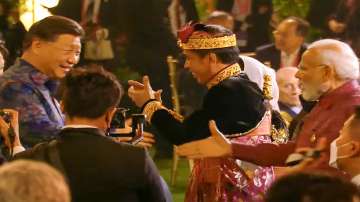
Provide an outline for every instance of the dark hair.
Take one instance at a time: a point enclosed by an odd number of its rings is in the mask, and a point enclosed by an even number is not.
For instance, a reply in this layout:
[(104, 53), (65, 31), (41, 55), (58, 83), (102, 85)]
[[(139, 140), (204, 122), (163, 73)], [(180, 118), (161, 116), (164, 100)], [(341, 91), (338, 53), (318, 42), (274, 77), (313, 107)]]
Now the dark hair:
[(291, 20), (295, 21), (296, 25), (296, 32), (298, 36), (301, 36), (305, 38), (307, 35), (309, 31), (310, 25), (307, 21), (301, 18), (292, 16), (285, 19), (286, 20)]
[(111, 107), (116, 107), (119, 103), (123, 93), (122, 87), (115, 76), (111, 73), (106, 71), (102, 67), (96, 66), (97, 67), (77, 68), (69, 72), (64, 78), (60, 87), (65, 114), (70, 117), (97, 118), (105, 114), (106, 111)]
[(76, 36), (81, 36), (81, 38), (84, 34), (83, 28), (75, 21), (65, 17), (61, 16), (49, 16), (35, 23), (31, 26), (29, 30), (26, 34), (23, 43), (23, 49), (25, 50), (29, 48), (34, 38), (37, 38), (41, 40), (48, 41), (55, 41), (59, 35), (64, 34), (68, 34)]
[(337, 177), (323, 174), (309, 173), (299, 173), (290, 175), (281, 178), (272, 185), (268, 191), (265, 198), (265, 202), (303, 202), (304, 200), (308, 201), (317, 202), (352, 202), (354, 196), (360, 197), (359, 191), (355, 185), (349, 182)]
[[(239, 61), (239, 50), (237, 46), (233, 47), (222, 48), (212, 49), (190, 50), (197, 54), (201, 57), (203, 57), (211, 53), (214, 53), (222, 63), (226, 64), (230, 64), (235, 63)], [(208, 33), (211, 37), (218, 37), (229, 36), (233, 35), (233, 32), (221, 26), (217, 25), (209, 25), (199, 24), (199, 26), (195, 26), (195, 31), (200, 31)]]

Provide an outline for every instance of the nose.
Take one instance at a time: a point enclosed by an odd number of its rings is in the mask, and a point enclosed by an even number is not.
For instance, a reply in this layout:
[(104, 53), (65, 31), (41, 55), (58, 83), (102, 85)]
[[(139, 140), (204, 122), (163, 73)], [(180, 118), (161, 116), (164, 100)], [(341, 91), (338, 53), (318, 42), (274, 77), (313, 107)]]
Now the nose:
[(74, 65), (78, 63), (79, 59), (79, 55), (75, 53), (76, 54), (71, 54), (68, 59), (67, 62), (70, 64)]

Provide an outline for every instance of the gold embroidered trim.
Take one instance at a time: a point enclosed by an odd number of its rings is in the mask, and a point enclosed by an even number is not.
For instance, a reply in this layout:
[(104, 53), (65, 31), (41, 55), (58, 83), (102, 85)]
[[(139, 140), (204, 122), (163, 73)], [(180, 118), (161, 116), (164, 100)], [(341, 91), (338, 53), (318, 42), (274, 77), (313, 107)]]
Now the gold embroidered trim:
[[(282, 128), (278, 130), (276, 129), (274, 125), (271, 124), (271, 130), (269, 127), (269, 133), (267, 134), (257, 134), (259, 135), (263, 135), (270, 136), (273, 140), (274, 142), (278, 144), (285, 143), (287, 142), (289, 137), (288, 134), (287, 130)], [(271, 121), (271, 111), (267, 110), (266, 112), (259, 123), (253, 128), (243, 133), (237, 133), (228, 135), (224, 135), (228, 138), (234, 138), (248, 135), (250, 134), (258, 128), (264, 122), (266, 118), (270, 118)]]
[(270, 100), (272, 100), (273, 99), (272, 94), (272, 86), (271, 79), (270, 75), (265, 74), (263, 78), (264, 78), (263, 91), (265, 98), (265, 99)]
[(233, 35), (214, 38), (191, 38), (186, 42), (188, 43), (182, 43), (179, 39), (178, 43), (179, 47), (183, 49), (184, 50), (203, 49), (210, 49), (223, 48), (237, 46), (236, 37), (234, 33)]
[(239, 75), (237, 74), (241, 73), (241, 69), (238, 63), (236, 63), (234, 64), (229, 66), (222, 70), (213, 78), (206, 84), (207, 88), (209, 89), (214, 86), (221, 82), (222, 81), (232, 76)]
[(147, 115), (146, 116), (146, 121), (151, 122), (151, 119), (154, 113), (158, 110), (164, 109), (165, 110), (173, 116), (177, 120), (182, 122), (184, 118), (180, 115), (177, 113), (173, 111), (168, 109), (161, 104), (161, 102), (155, 100), (150, 102), (144, 107), (143, 114)]

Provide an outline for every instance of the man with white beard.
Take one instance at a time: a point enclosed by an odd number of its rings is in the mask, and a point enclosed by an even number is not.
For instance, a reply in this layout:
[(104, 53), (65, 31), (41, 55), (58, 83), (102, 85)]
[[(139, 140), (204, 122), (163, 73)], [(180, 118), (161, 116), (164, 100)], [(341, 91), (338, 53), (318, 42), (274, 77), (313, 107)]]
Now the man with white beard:
[[(258, 165), (266, 166), (270, 165), (277, 166), (285, 166), (285, 161), (290, 154), (319, 144), (323, 138), (327, 138), (327, 145), (323, 146), (322, 161), (312, 168), (330, 170), (329, 163), (329, 144), (339, 136), (339, 132), (345, 122), (353, 113), (356, 105), (360, 105), (360, 91), (358, 82), (356, 80), (359, 75), (359, 62), (353, 50), (346, 43), (331, 39), (325, 39), (314, 42), (303, 55), (296, 78), (299, 78), (300, 82), (303, 87), (303, 98), (309, 101), (319, 100), (318, 102), (310, 112), (304, 117), (302, 126), (295, 140), (284, 144), (263, 144), (251, 145), (235, 144), (225, 140), (220, 132), (216, 130), (214, 122), (209, 126), (212, 132), (212, 136), (206, 139), (201, 140), (188, 143), (178, 147), (179, 154), (193, 158), (213, 157), (230, 155), (236, 158), (254, 163)], [(287, 170), (279, 169), (279, 173)]]

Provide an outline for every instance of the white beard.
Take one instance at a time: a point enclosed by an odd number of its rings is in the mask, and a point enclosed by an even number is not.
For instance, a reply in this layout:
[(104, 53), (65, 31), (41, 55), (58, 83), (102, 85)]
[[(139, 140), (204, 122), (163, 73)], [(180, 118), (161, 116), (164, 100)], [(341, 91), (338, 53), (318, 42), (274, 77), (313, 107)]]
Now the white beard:
[(325, 93), (330, 89), (328, 82), (324, 82), (326, 83), (319, 84), (319, 85), (315, 87), (313, 86), (303, 84), (304, 86), (302, 93), (302, 97), (307, 101), (315, 101), (317, 100)]

